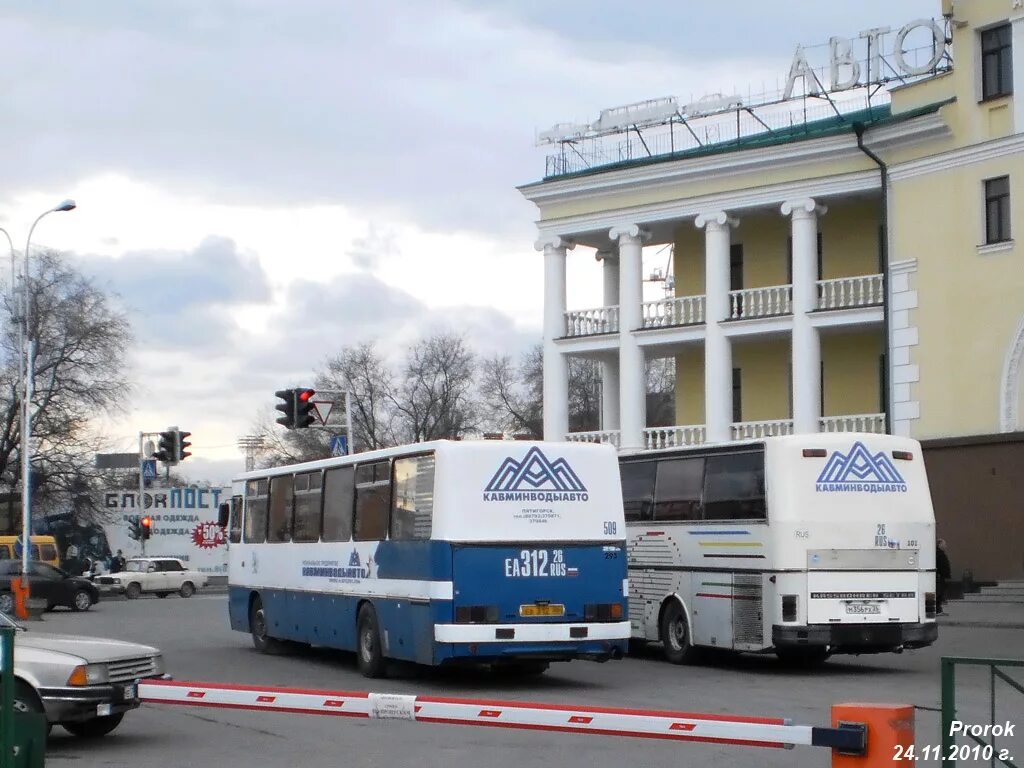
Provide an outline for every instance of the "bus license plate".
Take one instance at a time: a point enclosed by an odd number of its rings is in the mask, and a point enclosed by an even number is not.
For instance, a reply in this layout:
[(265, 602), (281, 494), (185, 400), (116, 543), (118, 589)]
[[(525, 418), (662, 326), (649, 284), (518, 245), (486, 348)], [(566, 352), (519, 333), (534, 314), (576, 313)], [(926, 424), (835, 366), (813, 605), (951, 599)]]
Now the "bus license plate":
[(565, 608), (563, 604), (550, 604), (546, 605), (521, 605), (519, 610), (521, 617), (541, 617), (564, 616)]
[(866, 604), (846, 604), (846, 614), (866, 615), (869, 614), (873, 615), (881, 613), (881, 607), (878, 605)]

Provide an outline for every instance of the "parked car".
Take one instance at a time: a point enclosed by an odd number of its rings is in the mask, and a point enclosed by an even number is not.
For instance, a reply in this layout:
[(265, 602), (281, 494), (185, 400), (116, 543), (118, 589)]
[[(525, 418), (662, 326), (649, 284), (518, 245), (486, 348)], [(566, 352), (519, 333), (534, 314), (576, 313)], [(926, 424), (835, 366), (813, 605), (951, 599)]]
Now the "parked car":
[(207, 575), (197, 571), (186, 569), (182, 562), (176, 558), (158, 557), (134, 558), (127, 561), (124, 571), (95, 577), (94, 582), (101, 590), (122, 593), (129, 599), (137, 598), (144, 593), (152, 593), (162, 598), (174, 593), (186, 598), (207, 585)]
[(54, 635), (25, 630), (7, 615), (0, 612), (0, 624), (17, 628), (14, 661), (14, 708), (19, 711), (44, 713), (50, 726), (58, 724), (75, 736), (93, 738), (106, 735), (118, 726), (126, 712), (139, 706), (138, 682), (150, 678), (166, 678), (162, 653), (153, 647), (115, 640), (77, 636)]
[[(31, 597), (46, 601), (48, 610), (58, 606), (66, 606), (75, 611), (86, 611), (99, 600), (99, 591), (89, 579), (72, 575), (47, 563), (36, 561), (29, 561), (29, 584)], [(0, 612), (13, 613), (14, 603), (11, 580), (21, 575), (22, 562), (17, 560), (0, 561)]]

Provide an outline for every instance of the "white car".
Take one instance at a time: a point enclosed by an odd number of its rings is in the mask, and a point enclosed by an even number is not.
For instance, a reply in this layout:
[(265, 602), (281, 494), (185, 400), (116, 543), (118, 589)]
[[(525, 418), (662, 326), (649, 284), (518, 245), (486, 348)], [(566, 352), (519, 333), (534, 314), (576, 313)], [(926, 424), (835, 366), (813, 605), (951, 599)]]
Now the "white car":
[(162, 653), (153, 647), (115, 640), (27, 631), (1, 612), (0, 624), (16, 627), (14, 662), (14, 707), (16, 711), (45, 713), (49, 727), (58, 723), (72, 734), (84, 738), (105, 736), (118, 726), (126, 712), (139, 706), (138, 684), (141, 679), (165, 678)]
[(186, 569), (179, 559), (164, 557), (141, 557), (128, 560), (124, 571), (97, 577), (94, 582), (100, 590), (121, 593), (130, 599), (134, 599), (145, 593), (155, 594), (162, 598), (176, 592), (183, 598), (191, 597), (197, 590), (207, 586), (208, 576), (200, 572)]

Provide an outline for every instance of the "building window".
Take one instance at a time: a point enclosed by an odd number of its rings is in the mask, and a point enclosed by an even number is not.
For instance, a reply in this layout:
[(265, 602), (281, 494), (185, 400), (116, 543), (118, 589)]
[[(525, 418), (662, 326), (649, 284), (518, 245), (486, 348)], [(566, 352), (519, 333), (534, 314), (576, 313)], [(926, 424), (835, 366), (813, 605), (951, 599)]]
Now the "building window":
[(981, 32), (982, 70), (982, 99), (986, 100), (1010, 95), (1013, 91), (1012, 70), (1011, 24), (1004, 24)]
[(738, 423), (742, 421), (742, 377), (740, 368), (733, 368), (732, 375), (732, 402), (733, 422)]
[(743, 244), (732, 244), (730, 248), (730, 290), (735, 291), (743, 289)]
[(1008, 176), (985, 180), (985, 207), (986, 243), (990, 244), (1008, 241), (1011, 237), (1010, 224), (1010, 192)]

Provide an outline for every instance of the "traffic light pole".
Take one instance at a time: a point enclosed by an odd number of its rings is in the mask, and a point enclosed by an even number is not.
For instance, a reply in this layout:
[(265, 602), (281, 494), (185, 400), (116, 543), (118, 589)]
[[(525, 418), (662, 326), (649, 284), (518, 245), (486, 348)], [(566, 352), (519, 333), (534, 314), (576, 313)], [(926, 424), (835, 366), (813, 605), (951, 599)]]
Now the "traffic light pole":
[[(145, 484), (145, 480), (144, 476), (145, 472), (144, 439), (147, 433), (140, 431), (139, 436), (139, 489), (138, 500), (139, 518), (141, 521), (141, 516), (145, 514), (145, 496), (144, 492)], [(142, 547), (142, 555), (145, 556), (145, 540), (140, 534), (140, 539)]]

